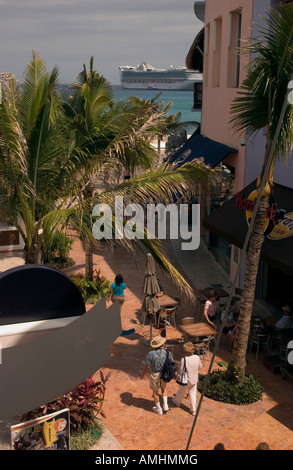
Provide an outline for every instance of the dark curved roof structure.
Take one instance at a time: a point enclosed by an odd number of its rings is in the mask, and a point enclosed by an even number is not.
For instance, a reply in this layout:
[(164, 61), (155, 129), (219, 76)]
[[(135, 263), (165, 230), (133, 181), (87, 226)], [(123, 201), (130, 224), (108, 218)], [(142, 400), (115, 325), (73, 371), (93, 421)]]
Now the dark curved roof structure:
[(0, 274), (0, 325), (52, 319), (82, 315), (85, 311), (85, 306), (83, 298), (77, 287), (70, 278), (61, 272), (48, 266), (40, 265), (26, 265), (10, 269)]

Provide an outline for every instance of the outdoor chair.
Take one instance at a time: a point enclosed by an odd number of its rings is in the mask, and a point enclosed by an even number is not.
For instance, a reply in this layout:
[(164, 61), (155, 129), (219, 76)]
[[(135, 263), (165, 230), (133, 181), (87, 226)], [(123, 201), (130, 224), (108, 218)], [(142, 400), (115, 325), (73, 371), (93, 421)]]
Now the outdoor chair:
[(209, 346), (210, 342), (210, 338), (204, 338), (201, 342), (197, 343), (194, 343), (195, 351), (196, 354), (201, 357), (203, 362), (203, 367), (205, 364), (205, 358), (210, 351)]
[[(149, 314), (147, 311), (143, 310), (142, 311), (141, 319), (140, 323), (144, 326), (145, 326), (146, 320)], [(151, 315), (150, 317), (150, 323), (151, 321), (152, 319), (152, 323), (155, 327), (156, 325), (156, 314), (153, 314), (151, 319)]]
[(259, 346), (261, 345), (265, 347), (267, 350), (268, 353), (270, 348), (269, 346), (270, 342), (270, 335), (268, 334), (260, 334), (256, 333), (252, 336), (250, 346), (250, 352), (251, 352), (253, 344), (257, 345), (256, 346), (256, 361), (257, 359), (259, 350)]
[(175, 317), (176, 307), (165, 307), (165, 309), (160, 311), (158, 314), (158, 317), (157, 328), (159, 328), (160, 322), (163, 321), (168, 324), (169, 321), (170, 325), (172, 321), (174, 326), (176, 330), (176, 326)]

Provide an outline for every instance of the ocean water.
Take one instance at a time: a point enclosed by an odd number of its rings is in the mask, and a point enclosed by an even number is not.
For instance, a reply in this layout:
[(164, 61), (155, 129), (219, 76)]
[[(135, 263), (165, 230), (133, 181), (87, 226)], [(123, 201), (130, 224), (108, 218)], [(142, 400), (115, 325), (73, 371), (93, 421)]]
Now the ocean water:
[(113, 85), (114, 95), (117, 100), (123, 99), (128, 97), (133, 96), (139, 97), (145, 100), (155, 98), (159, 93), (160, 95), (157, 99), (157, 101), (162, 101), (166, 104), (170, 102), (172, 103), (172, 105), (168, 112), (168, 115), (181, 113), (180, 120), (182, 122), (192, 122), (201, 123), (201, 112), (197, 111), (192, 111), (193, 101), (193, 91), (159, 90), (149, 90), (125, 89), (121, 86)]

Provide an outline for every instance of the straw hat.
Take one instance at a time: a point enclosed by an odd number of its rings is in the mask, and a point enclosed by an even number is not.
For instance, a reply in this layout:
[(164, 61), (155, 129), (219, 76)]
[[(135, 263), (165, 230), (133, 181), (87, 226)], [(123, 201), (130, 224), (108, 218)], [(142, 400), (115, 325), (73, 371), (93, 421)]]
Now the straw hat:
[(291, 311), (291, 310), (290, 306), (286, 305), (287, 306), (282, 307), (282, 310), (287, 312), (290, 313)]
[(158, 348), (162, 346), (166, 341), (166, 338), (163, 338), (163, 337), (159, 335), (157, 336), (150, 342), (150, 346), (153, 348)]

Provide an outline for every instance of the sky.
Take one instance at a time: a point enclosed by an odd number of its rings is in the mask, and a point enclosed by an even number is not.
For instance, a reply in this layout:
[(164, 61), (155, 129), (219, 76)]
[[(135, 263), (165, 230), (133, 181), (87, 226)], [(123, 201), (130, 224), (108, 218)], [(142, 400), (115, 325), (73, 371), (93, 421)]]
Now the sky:
[(56, 65), (59, 70), (61, 83), (71, 83), (82, 69), (84, 64), (89, 65), (90, 58), (94, 56), (94, 68), (114, 85), (120, 83), (118, 66), (123, 65), (136, 65), (143, 61), (160, 68), (185, 65), (185, 59), (196, 35), (203, 26), (202, 22), (196, 18), (193, 8), (194, 0), (0, 0), (0, 72), (12, 72), (21, 82), (25, 68), (32, 58), (32, 50), (37, 50), (39, 55), (46, 63), (50, 71)]

